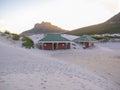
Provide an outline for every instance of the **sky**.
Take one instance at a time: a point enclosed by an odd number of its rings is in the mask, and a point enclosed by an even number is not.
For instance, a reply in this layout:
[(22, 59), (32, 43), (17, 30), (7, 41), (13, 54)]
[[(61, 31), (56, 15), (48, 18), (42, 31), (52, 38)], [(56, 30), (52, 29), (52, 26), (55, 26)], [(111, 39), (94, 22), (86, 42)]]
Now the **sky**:
[(4, 31), (7, 30), (14, 33), (18, 33), (18, 34), (22, 32), (30, 29), (33, 28), (36, 23), (40, 23), (43, 21), (47, 22), (51, 22), (54, 25), (56, 25), (62, 28), (67, 30), (71, 30), (87, 26), (97, 24), (104, 22), (116, 14), (120, 12), (120, 0), (0, 0), (0, 31)]

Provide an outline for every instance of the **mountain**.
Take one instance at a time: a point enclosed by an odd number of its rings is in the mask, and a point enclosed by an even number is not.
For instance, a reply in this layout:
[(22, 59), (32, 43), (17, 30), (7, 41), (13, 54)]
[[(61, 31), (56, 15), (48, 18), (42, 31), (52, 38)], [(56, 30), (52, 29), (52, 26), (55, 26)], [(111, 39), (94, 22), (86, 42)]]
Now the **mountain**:
[(66, 34), (79, 35), (84, 35), (89, 34), (87, 35), (96, 34), (101, 34), (110, 33), (108, 34), (120, 33), (120, 13), (118, 13), (118, 14), (114, 16), (105, 22), (100, 24), (89, 26), (81, 28), (76, 29), (68, 32), (66, 32)]
[(60, 27), (50, 24), (52, 23), (46, 22), (41, 22), (43, 23), (38, 24), (40, 23), (35, 24), (34, 28), (31, 29), (23, 32), (19, 35), (28, 35), (41, 34), (55, 33), (63, 33), (67, 31), (63, 29), (60, 28)]

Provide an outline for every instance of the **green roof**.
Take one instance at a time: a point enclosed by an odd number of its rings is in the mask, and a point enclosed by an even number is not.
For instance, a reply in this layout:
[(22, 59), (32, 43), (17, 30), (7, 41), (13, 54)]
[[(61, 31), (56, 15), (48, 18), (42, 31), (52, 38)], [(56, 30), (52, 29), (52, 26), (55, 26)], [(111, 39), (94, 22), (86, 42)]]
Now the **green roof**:
[(97, 40), (87, 35), (84, 35), (80, 37), (73, 40), (75, 42), (96, 42)]
[(42, 39), (38, 41), (52, 41), (50, 42), (55, 41), (71, 41), (61, 36), (61, 34), (48, 34)]

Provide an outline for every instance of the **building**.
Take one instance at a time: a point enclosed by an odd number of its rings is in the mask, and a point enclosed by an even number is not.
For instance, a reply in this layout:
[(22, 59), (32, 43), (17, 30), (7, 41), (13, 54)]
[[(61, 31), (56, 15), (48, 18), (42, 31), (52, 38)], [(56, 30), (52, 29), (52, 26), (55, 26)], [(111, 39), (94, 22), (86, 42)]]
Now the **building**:
[(84, 35), (80, 37), (73, 40), (73, 42), (82, 44), (84, 49), (85, 48), (93, 47), (95, 42), (97, 42), (97, 40), (87, 35)]
[(61, 36), (61, 34), (48, 34), (46, 35), (45, 36), (45, 37), (38, 41), (38, 47), (43, 50), (55, 50), (66, 49), (70, 49), (70, 40), (67, 39)]

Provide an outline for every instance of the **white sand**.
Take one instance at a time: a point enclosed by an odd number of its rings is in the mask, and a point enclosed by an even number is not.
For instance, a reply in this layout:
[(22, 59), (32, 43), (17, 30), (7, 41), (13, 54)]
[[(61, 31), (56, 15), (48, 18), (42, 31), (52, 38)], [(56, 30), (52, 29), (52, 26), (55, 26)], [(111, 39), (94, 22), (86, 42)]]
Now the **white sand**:
[(84, 49), (73, 50), (63, 51), (63, 53), (61, 52), (59, 52), (52, 54), (52, 56), (58, 59), (59, 58), (60, 60), (67, 61), (67, 62), (76, 64), (81, 66), (82, 67), (94, 72), (95, 72), (99, 75), (107, 79), (111, 80), (115, 82), (119, 85), (120, 85), (120, 43), (104, 43), (102, 44), (98, 44), (97, 48), (93, 49), (89, 49), (83, 50)]
[[(110, 49), (101, 45), (103, 47), (99, 47), (95, 49), (86, 50), (80, 49), (63, 50), (51, 51), (46, 51), (35, 49), (29, 49), (31, 50), (25, 49), (20, 47), (19, 41), (17, 42), (12, 42), (7, 40), (2, 37), (0, 37), (0, 90), (120, 90), (120, 61), (120, 56), (119, 52), (120, 52), (118, 49)], [(117, 47), (119, 44), (118, 42)]]

